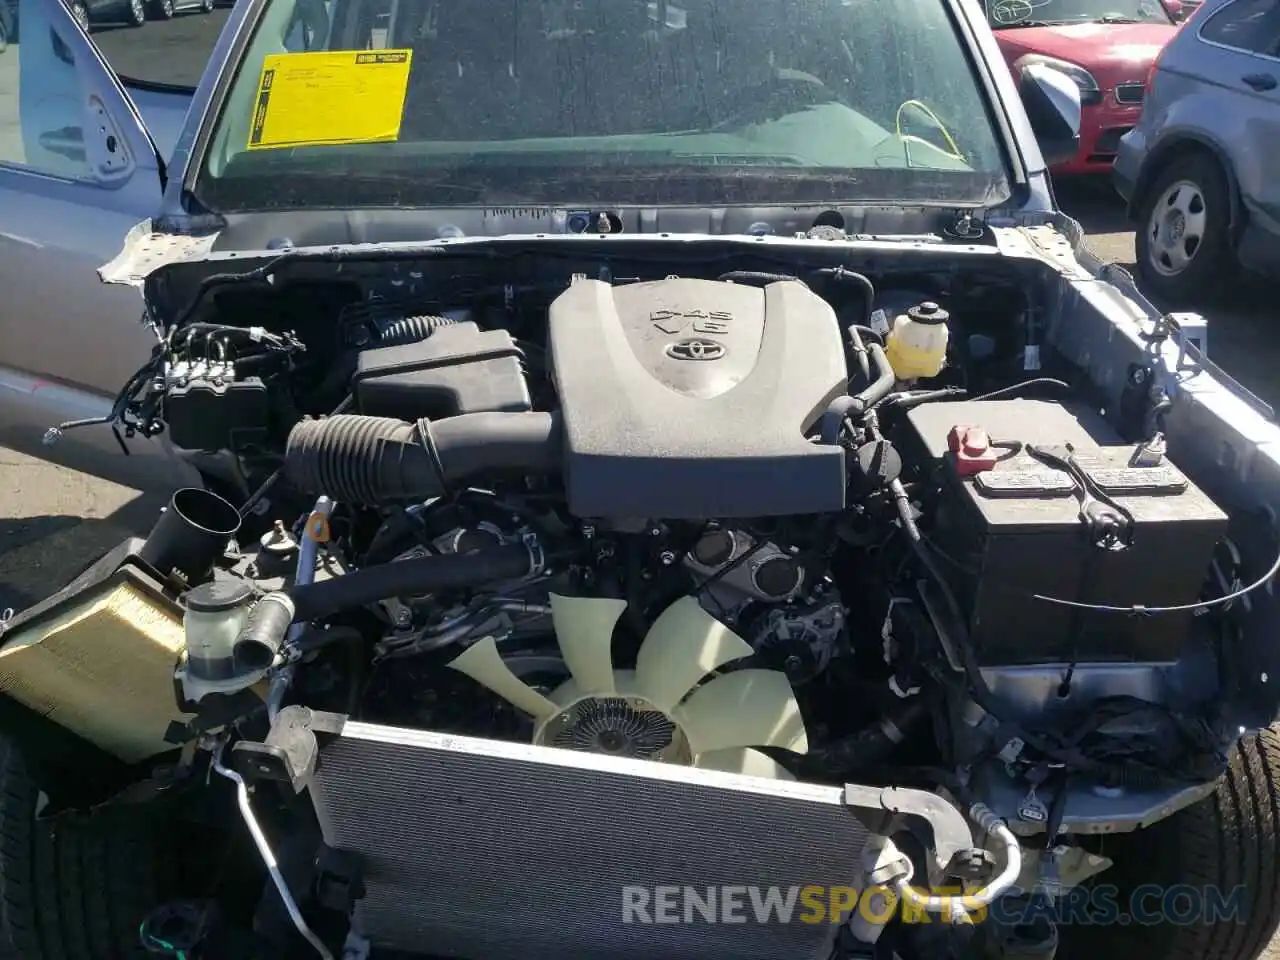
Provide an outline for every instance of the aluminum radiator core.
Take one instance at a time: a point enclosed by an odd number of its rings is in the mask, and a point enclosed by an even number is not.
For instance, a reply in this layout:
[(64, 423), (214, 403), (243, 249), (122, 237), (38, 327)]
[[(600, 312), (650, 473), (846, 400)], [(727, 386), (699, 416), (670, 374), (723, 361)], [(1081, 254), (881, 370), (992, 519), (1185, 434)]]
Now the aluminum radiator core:
[[(841, 789), (506, 742), (347, 722), (339, 735), (323, 743), (310, 789), (327, 844), (362, 855), (366, 893), (355, 909), (360, 930), (376, 947), (473, 960), (827, 960), (838, 925), (803, 921), (800, 902), (788, 922), (755, 913), (750, 887), (763, 897), (771, 887), (860, 887), (859, 863), (868, 832), (846, 805)], [(737, 922), (725, 922), (720, 900), (711, 922), (696, 908), (686, 921), (683, 899), (661, 910), (656, 889), (692, 888), (704, 901), (709, 888), (741, 887)], [(624, 922), (624, 889), (649, 889), (649, 922)]]

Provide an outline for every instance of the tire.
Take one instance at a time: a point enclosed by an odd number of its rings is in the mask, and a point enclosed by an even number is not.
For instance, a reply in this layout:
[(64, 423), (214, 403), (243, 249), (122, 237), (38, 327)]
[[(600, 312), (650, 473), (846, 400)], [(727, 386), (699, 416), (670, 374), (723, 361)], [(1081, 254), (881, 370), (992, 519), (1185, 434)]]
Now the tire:
[(128, 22), (131, 27), (141, 27), (145, 25), (147, 21), (147, 13), (145, 0), (128, 0)]
[(15, 746), (0, 737), (0, 960), (124, 960), (149, 956), (139, 944), (138, 927), (160, 900), (165, 881), (160, 870), (159, 846), (144, 817), (126, 808), (107, 808), (88, 815), (43, 821), (35, 819), (39, 792)]
[(1177, 307), (1223, 289), (1234, 273), (1235, 260), (1231, 230), (1231, 194), (1227, 177), (1215, 157), (1199, 151), (1178, 155), (1167, 162), (1144, 192), (1135, 231), (1137, 271), (1145, 291)]
[(166, 20), (171, 20), (175, 15), (175, 0), (155, 0), (153, 7), (155, 14), (159, 19)]
[[(0, 54), (4, 53), (7, 49), (9, 42), (8, 29), (6, 24), (0, 19)], [(0, 4), (6, 1), (4, 0), (0, 0)]]
[(1087, 943), (1092, 960), (1255, 960), (1271, 940), (1280, 920), (1280, 731), (1274, 726), (1241, 738), (1232, 753), (1228, 768), (1211, 796), (1142, 831), (1107, 842), (1101, 852), (1115, 859), (1115, 865), (1097, 877), (1098, 884), (1116, 884), (1120, 904), (1139, 886), (1155, 885), (1166, 889), (1177, 886), (1218, 890), (1224, 901), (1241, 909), (1237, 915), (1189, 923), (1166, 922), (1154, 925), (1064, 929), (1064, 944), (1079, 935), (1080, 947)]

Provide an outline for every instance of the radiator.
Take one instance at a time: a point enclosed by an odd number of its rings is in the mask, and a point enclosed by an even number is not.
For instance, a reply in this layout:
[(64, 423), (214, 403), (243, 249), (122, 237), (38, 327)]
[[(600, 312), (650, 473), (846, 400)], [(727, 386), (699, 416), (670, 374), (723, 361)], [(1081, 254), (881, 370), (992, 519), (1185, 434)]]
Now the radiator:
[[(837, 925), (801, 920), (801, 903), (787, 922), (753, 909), (751, 891), (737, 893), (744, 905), (739, 922), (724, 922), (726, 886), (757, 888), (757, 904), (769, 888), (860, 887), (859, 862), (867, 831), (849, 810), (839, 789), (489, 740), (347, 722), (339, 735), (323, 744), (310, 789), (327, 845), (361, 854), (366, 894), (356, 907), (356, 922), (375, 948), (481, 960), (827, 960)], [(652, 912), (633, 911), (624, 923), (624, 889), (653, 891)], [(692, 906), (685, 905), (689, 888), (698, 895)]]

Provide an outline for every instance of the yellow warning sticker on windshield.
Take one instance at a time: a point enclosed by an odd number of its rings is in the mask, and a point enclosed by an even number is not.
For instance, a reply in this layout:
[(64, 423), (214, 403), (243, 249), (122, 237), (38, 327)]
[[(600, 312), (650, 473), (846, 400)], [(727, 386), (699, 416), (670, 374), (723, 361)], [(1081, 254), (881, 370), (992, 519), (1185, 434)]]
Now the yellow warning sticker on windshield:
[(321, 52), (270, 55), (264, 58), (248, 145), (249, 150), (260, 149), (394, 141), (398, 140), (413, 51), (407, 49)]

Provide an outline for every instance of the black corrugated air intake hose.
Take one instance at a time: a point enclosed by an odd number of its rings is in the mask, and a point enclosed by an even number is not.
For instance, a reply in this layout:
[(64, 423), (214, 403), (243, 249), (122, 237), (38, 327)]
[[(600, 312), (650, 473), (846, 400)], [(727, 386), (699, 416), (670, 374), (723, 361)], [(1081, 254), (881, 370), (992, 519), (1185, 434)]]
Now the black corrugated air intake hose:
[(562, 463), (562, 434), (559, 414), (540, 412), (489, 412), (466, 414), (432, 422), (425, 419), (410, 423), (390, 418), (350, 415), (339, 415), (299, 422), (291, 431), (286, 445), (284, 476), (303, 492), (327, 495), (340, 502), (370, 507), (400, 502), (418, 502), (438, 496), (477, 477), (488, 474), (559, 474)]
[(749, 285), (767, 285), (777, 282), (792, 282), (799, 281), (799, 278), (793, 275), (758, 271), (736, 270), (719, 275), (717, 281), (739, 283)]
[(455, 325), (458, 321), (444, 316), (422, 315), (420, 316), (405, 316), (380, 324), (377, 336), (378, 346), (406, 345), (419, 342), (443, 327)]

